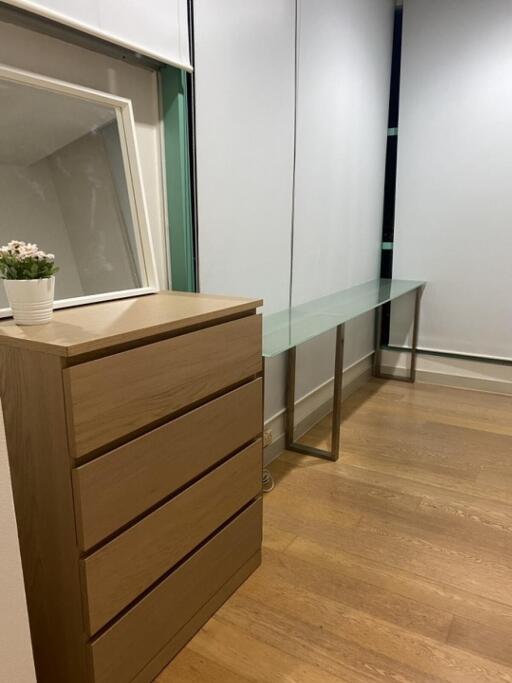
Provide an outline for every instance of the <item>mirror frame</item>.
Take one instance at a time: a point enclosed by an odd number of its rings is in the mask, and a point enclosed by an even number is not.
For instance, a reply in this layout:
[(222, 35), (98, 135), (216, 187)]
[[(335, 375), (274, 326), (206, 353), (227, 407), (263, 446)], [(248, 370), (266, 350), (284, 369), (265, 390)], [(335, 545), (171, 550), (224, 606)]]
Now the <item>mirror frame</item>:
[[(95, 102), (109, 106), (115, 110), (130, 206), (134, 228), (137, 251), (134, 255), (139, 265), (142, 286), (137, 288), (102, 293), (55, 300), (54, 305), (55, 309), (132, 297), (153, 293), (159, 290), (153, 243), (150, 230), (135, 131), (135, 124), (131, 100), (104, 92), (0, 64), (0, 81), (5, 80), (23, 84), (88, 101)], [(0, 318), (12, 316), (11, 308), (0, 308)]]

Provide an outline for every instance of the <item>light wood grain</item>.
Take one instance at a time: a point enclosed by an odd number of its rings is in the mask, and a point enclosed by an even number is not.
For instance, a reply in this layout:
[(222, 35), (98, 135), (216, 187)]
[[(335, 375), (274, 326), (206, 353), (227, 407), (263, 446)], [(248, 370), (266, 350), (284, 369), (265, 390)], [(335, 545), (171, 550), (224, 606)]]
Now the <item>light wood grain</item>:
[[(336, 464), (286, 452), (271, 467), (277, 481), (274, 491), (265, 496), (264, 558), (262, 567), (193, 639), (182, 654), (194, 653), (193, 664), (181, 666), (182, 681), (207, 680), (209, 661), (250, 680), (306, 683), (320, 681), (436, 683), (508, 683), (512, 680), (510, 637), (512, 630), (512, 500), (507, 453), (512, 453), (512, 398), (435, 386), (373, 381), (345, 402), (342, 456)], [(304, 437), (304, 442), (319, 447), (328, 440), (330, 425), (327, 417)], [(172, 679), (173, 663), (161, 674), (162, 683)]]
[[(137, 674), (131, 683), (149, 683), (155, 680), (155, 676), (163, 670), (165, 666), (183, 647), (190, 639), (230, 596), (261, 564), (261, 548), (235, 572), (222, 586), (194, 615), (142, 670)], [(212, 672), (208, 667), (208, 677)], [(173, 680), (180, 680), (176, 675)]]
[(0, 328), (0, 386), (38, 683), (96, 683), (94, 666), (103, 682), (148, 683), (260, 563), (261, 528), (262, 402), (261, 317), (254, 315), (256, 301), (169, 294), (57, 313), (53, 324), (24, 329), (7, 322)]
[(261, 540), (261, 499), (251, 505), (159, 585), (131, 610), (90, 645), (96, 683), (128, 683), (136, 677), (141, 668), (140, 663), (150, 661), (177, 633), (222, 587), (236, 572), (258, 554)]
[(75, 505), (78, 511), (78, 524), (82, 549), (87, 550), (175, 491), (260, 434), (262, 415), (262, 380), (258, 379), (231, 392), (156, 429), (73, 471)]
[(258, 680), (252, 674), (250, 678), (244, 675), (239, 674), (203, 655), (196, 653), (190, 649), (186, 649), (175, 658), (171, 672), (168, 668), (158, 679), (160, 683), (176, 683), (176, 681), (191, 683), (204, 683), (203, 671), (208, 669), (209, 675), (209, 683), (245, 683)]
[(69, 405), (69, 424), (74, 443), (76, 457), (84, 455), (129, 434), (192, 404), (260, 373), (262, 368), (261, 349), (261, 316), (250, 316), (244, 318), (151, 344), (65, 369), (64, 373)]
[(267, 589), (269, 600), (276, 591), (288, 595), (296, 593), (298, 604), (301, 600), (301, 595), (308, 592), (319, 597), (321, 603), (332, 601), (339, 603), (340, 609), (349, 612), (353, 610), (365, 613), (372, 617), (441, 641), (445, 640), (451, 627), (453, 614), (439, 605), (435, 607), (419, 602), (415, 598), (403, 595), (396, 591), (397, 585), (391, 588), (365, 580), (364, 574), (351, 573), (340, 563), (337, 567), (334, 563), (329, 565), (329, 581), (319, 582), (317, 572), (320, 568), (318, 561), (312, 561), (303, 553), (298, 552), (292, 543), (285, 554), (265, 548), (265, 562), (263, 570), (251, 584), (254, 590), (258, 590), (261, 597)]
[[(210, 672), (211, 662), (215, 665), (220, 662), (226, 669), (236, 672), (237, 680), (244, 681), (246, 676), (252, 681), (263, 683), (273, 682), (300, 683), (358, 683), (361, 679), (356, 677), (354, 673), (347, 669), (344, 676), (339, 668), (334, 676), (329, 674), (326, 670), (286, 652), (277, 644), (273, 644), (270, 637), (266, 640), (253, 636), (248, 632), (230, 624), (226, 621), (212, 620), (203, 629), (198, 637), (176, 659), (157, 679), (155, 683), (190, 683), (197, 680), (203, 683), (210, 680), (204, 676)], [(186, 666), (181, 665), (190, 652), (196, 657), (193, 672)], [(197, 657), (207, 657), (203, 663)], [(179, 674), (173, 679), (175, 668)]]
[[(265, 590), (266, 595), (236, 596), (217, 617), (254, 636), (258, 634), (269, 643), (273, 632), (284, 630), (291, 635), (286, 640), (285, 651), (307, 661), (323, 663), (331, 674), (337, 664), (347, 664), (358, 672), (370, 671), (379, 681), (407, 680), (429, 683), (433, 681), (447, 681), (453, 683), (509, 681), (510, 673), (506, 666), (433, 639), (399, 627), (356, 610), (348, 610), (338, 600), (318, 599), (317, 594), (304, 590), (298, 592), (275, 586), (276, 590)], [(259, 621), (253, 621), (250, 616), (255, 608), (259, 613)], [(314, 647), (310, 646), (314, 632)]]
[(165, 572), (181, 559), (261, 491), (262, 444), (260, 439), (218, 467), (83, 561), (90, 632), (93, 634), (136, 598)]
[(71, 357), (141, 340), (153, 336), (175, 333), (188, 327), (202, 325), (252, 311), (262, 305), (262, 301), (229, 297), (173, 292), (161, 292), (140, 297), (71, 308), (55, 311), (53, 321), (46, 325), (32, 326), (18, 326), (12, 320), (0, 323), (0, 344)]
[(79, 556), (76, 544), (71, 481), (71, 462), (68, 456), (61, 360), (57, 357), (0, 347), (0, 369), (1, 395), (13, 492), (37, 678), (39, 683), (85, 683), (88, 679), (83, 642), (85, 638), (79, 576)]
[(488, 659), (504, 664), (512, 669), (512, 647), (510, 626), (504, 627), (504, 624), (498, 621), (493, 625), (485, 625), (459, 617), (454, 617), (447, 641), (458, 648), (475, 652)]

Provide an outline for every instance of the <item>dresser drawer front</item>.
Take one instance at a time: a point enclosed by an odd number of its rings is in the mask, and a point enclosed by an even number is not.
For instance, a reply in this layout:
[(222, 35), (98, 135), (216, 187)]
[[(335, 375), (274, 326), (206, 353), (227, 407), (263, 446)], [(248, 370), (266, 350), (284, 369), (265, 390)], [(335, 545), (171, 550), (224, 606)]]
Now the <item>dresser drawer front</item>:
[(227, 461), (94, 553), (82, 561), (84, 580), (86, 584), (87, 606), (90, 634), (95, 633), (187, 554), (191, 551), (248, 502), (261, 493), (262, 448), (261, 439)]
[(82, 456), (116, 441), (192, 404), (259, 373), (262, 369), (261, 346), (261, 316), (254, 315), (243, 318), (64, 369), (71, 440), (71, 450), (76, 457)]
[(95, 683), (128, 683), (173, 637), (222, 587), (240, 568), (259, 552), (261, 543), (262, 502), (259, 498), (218, 533), (100, 636), (90, 645)]
[(78, 531), (82, 550), (89, 549), (204, 472), (221, 460), (261, 434), (262, 418), (262, 379), (257, 379), (112, 451), (73, 471), (73, 482)]

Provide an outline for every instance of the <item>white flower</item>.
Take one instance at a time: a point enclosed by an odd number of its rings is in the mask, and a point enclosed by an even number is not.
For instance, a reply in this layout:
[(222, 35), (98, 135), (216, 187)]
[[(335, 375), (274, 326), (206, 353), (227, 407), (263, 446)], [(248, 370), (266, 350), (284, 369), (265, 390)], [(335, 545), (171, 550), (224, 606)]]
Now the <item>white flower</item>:
[(47, 254), (38, 248), (37, 244), (33, 243), (26, 243), (22, 241), (12, 240), (6, 245), (0, 247), (0, 254), (14, 257), (19, 261), (24, 261), (28, 259), (54, 261), (55, 257), (54, 254)]

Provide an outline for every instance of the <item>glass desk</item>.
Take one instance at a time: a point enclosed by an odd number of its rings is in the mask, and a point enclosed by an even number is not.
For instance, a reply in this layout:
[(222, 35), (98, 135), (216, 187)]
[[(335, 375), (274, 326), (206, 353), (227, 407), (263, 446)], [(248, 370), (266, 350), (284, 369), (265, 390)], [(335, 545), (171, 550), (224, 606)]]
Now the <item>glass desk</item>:
[[(288, 356), (287, 379), (287, 408), (285, 441), (286, 449), (331, 460), (337, 460), (339, 456), (342, 388), (344, 333), (345, 323), (369, 311), (376, 310), (375, 335), (376, 352), (374, 357), (373, 376), (415, 382), (416, 356), (421, 294), (425, 286), (425, 282), (390, 279), (381, 279), (372, 281), (263, 317), (263, 358), (270, 358), (286, 352)], [(296, 346), (332, 329), (336, 329), (336, 345), (331, 450), (326, 451), (299, 444), (294, 439)], [(415, 292), (415, 303), (410, 371), (408, 377), (400, 377), (383, 373), (381, 367), (381, 336), (382, 306), (410, 292)]]

